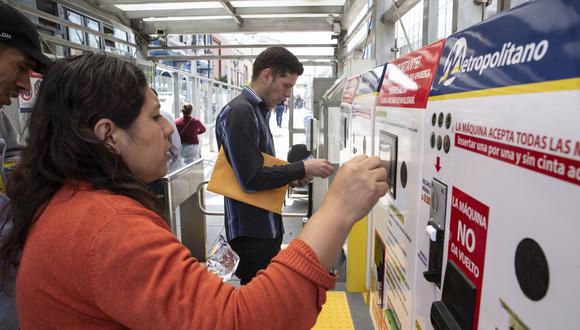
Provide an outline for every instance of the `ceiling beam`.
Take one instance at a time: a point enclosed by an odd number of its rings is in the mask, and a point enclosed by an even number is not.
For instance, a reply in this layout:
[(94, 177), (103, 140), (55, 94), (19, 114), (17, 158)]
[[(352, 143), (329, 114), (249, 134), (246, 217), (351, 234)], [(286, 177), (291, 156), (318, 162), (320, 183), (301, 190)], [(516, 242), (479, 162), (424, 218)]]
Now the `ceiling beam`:
[(243, 26), (239, 26), (228, 20), (178, 21), (160, 21), (144, 22), (144, 34), (155, 34), (157, 28), (161, 28), (165, 29), (167, 34), (191, 34), (214, 33), (258, 32), (289, 32), (312, 31), (331, 31), (331, 27), (328, 23), (325, 18), (262, 18), (258, 19), (245, 19)]
[(178, 50), (201, 49), (219, 49), (234, 48), (238, 49), (245, 48), (267, 48), (273, 46), (277, 46), (286, 48), (290, 48), (325, 47), (337, 47), (338, 44), (327, 44), (233, 44), (211, 45), (199, 45), (177, 46), (152, 46), (148, 47), (148, 50)]
[[(235, 12), (238, 16), (251, 15), (285, 14), (289, 15), (294, 14), (325, 14), (342, 15), (343, 10), (342, 6), (297, 6), (295, 7), (241, 7), (235, 8)], [(209, 16), (226, 15), (228, 14), (224, 8), (212, 8), (208, 9), (194, 9), (172, 10), (160, 10), (152, 11), (148, 10), (130, 11), (123, 12), (125, 16), (131, 19), (135, 19), (153, 17), (172, 17), (195, 16)], [(100, 7), (105, 7), (110, 10), (119, 10), (118, 8), (108, 5), (103, 5)]]
[(240, 16), (236, 15), (236, 10), (231, 4), (229, 1), (220, 1), (221, 4), (228, 13), (230, 15), (231, 15), (235, 23), (240, 27), (243, 25), (243, 20)]
[[(219, 55), (191, 55), (169, 56), (150, 56), (146, 59), (154, 61), (178, 61), (201, 60), (230, 60), (234, 59), (243, 60), (247, 59), (249, 60), (254, 59), (260, 54), (250, 55)], [(300, 60), (334, 60), (337, 58), (332, 55), (295, 55)]]
[[(119, 4), (139, 4), (146, 3), (150, 4), (159, 3), (165, 3), (170, 2), (174, 3), (189, 2), (207, 2), (218, 1), (216, 0), (98, 0), (97, 2), (100, 4), (112, 4), (110, 5)], [(239, 1), (253, 1), (251, 0), (236, 0)]]
[(40, 38), (46, 42), (49, 43), (59, 45), (70, 48), (81, 50), (87, 52), (93, 53), (98, 52), (102, 52), (102, 50), (83, 45), (78, 44), (61, 38), (56, 37), (43, 33), (39, 33)]

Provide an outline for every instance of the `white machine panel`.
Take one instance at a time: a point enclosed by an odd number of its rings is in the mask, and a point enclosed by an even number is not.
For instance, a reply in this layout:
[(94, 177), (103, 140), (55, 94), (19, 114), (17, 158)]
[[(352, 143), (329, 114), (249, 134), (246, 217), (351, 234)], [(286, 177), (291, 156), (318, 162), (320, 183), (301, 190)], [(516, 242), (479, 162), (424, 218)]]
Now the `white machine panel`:
[(362, 73), (359, 80), (352, 106), (352, 144), (351, 157), (358, 155), (364, 154), (369, 156), (374, 154), (373, 146), (374, 132), (374, 120), (377, 97), (379, 88), (380, 88), (385, 66), (382, 65)]
[(384, 162), (389, 174), (388, 181), (391, 187), (389, 193), (379, 201), (373, 210), (373, 225), (380, 238), (386, 245), (384, 284), (377, 287), (384, 287), (383, 307), (390, 323), (398, 328), (407, 329), (411, 327), (414, 292), (416, 257), (415, 245), (419, 219), (417, 214), (421, 185), (421, 168), (424, 114), (428, 96), (444, 43), (442, 40), (387, 64), (381, 89), (377, 101), (375, 137), (375, 152)]
[[(431, 92), (423, 128), (425, 135), (423, 153), (422, 186), (423, 196), (418, 215), (426, 232), (417, 244), (419, 258), (416, 272), (417, 286), (413, 327), (419, 329), (580, 329), (580, 319), (577, 315), (580, 292), (580, 238), (580, 128), (580, 2), (569, 0), (540, 0), (530, 2), (449, 37), (446, 42)], [(443, 255), (431, 254), (432, 239), (443, 233)], [(436, 284), (440, 284), (442, 290), (439, 296)], [(435, 303), (428, 300), (437, 295)]]
[(341, 143), (339, 155), (340, 163), (341, 164), (347, 161), (351, 158), (351, 153), (352, 147), (351, 143), (352, 127), (352, 105), (360, 78), (360, 76), (353, 76), (347, 80), (341, 101), (340, 110), (340, 145)]

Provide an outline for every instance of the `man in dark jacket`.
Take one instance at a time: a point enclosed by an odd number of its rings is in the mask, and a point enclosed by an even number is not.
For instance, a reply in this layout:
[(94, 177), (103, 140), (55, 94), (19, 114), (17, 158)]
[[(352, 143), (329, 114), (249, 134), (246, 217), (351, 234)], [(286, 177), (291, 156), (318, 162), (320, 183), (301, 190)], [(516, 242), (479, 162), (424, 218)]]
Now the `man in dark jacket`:
[[(244, 190), (249, 192), (276, 188), (288, 184), (295, 186), (307, 184), (314, 176), (325, 177), (331, 175), (334, 169), (328, 160), (316, 159), (295, 162), (282, 166), (264, 167), (262, 152), (274, 156), (274, 144), (268, 123), (272, 107), (288, 98), (299, 76), (303, 73), (303, 66), (292, 53), (281, 47), (271, 47), (260, 53), (253, 64), (253, 74), (251, 84), (243, 89), (241, 94), (228, 103), (221, 111), (216, 121), (216, 135), (219, 148), (223, 147), (226, 156)], [(240, 279), (240, 284), (246, 284), (255, 276), (258, 270), (266, 268), (272, 258), (279, 252), (284, 232), (281, 215), (228, 198), (224, 198), (226, 236), (232, 247), (241, 257), (236, 274)]]

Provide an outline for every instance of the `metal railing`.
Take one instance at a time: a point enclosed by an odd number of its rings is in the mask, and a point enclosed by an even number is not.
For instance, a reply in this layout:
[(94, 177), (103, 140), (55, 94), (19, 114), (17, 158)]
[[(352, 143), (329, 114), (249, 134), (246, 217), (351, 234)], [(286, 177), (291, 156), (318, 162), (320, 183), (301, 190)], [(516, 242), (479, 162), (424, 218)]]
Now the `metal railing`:
[[(201, 212), (206, 215), (215, 216), (223, 216), (226, 214), (222, 211), (210, 211), (206, 209), (205, 202), (205, 188), (209, 181), (204, 181), (198, 185), (197, 190), (198, 202), (198, 206)], [(292, 218), (307, 218), (307, 213), (288, 212), (284, 212), (280, 215), (283, 217)]]

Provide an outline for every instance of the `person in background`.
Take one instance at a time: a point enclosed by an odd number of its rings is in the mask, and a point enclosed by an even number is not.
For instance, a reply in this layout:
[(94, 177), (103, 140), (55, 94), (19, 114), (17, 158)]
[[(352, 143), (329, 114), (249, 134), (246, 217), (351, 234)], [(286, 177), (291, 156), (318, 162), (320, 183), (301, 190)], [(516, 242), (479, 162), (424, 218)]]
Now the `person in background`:
[[(173, 132), (170, 137), (169, 140), (171, 144), (170, 153), (171, 156), (167, 163), (168, 169), (168, 173), (174, 172), (183, 166), (183, 159), (181, 156), (181, 143), (179, 135), (177, 132), (175, 123), (172, 115), (164, 110), (160, 109), (160, 113), (170, 124), (172, 126)], [(151, 192), (158, 197), (160, 207), (161, 205), (165, 206), (165, 189), (162, 178), (158, 178), (160, 179), (155, 180), (148, 185)], [(158, 99), (158, 94), (155, 89), (151, 88), (152, 91)]]
[(298, 94), (295, 99), (295, 108), (299, 109), (303, 107), (304, 103), (304, 99)]
[(279, 103), (275, 106), (276, 118), (276, 120), (278, 128), (281, 128), (282, 126), (283, 113), (285, 112), (286, 106), (284, 101), (283, 101)]
[(171, 147), (170, 151), (171, 155), (171, 159), (168, 162), (168, 173), (174, 172), (183, 166), (183, 158), (181, 155), (182, 146), (180, 137), (176, 127), (175, 121), (172, 115), (166, 111), (160, 110), (161, 115), (170, 123), (174, 132), (171, 135)]
[[(170, 154), (171, 152), (171, 158), (168, 162), (168, 173), (174, 172), (183, 166), (183, 157), (181, 156), (181, 152), (182, 148), (181, 139), (177, 130), (174, 118), (171, 114), (165, 111), (160, 109), (161, 115), (169, 122), (173, 129), (170, 140), (171, 144)], [(157, 98), (158, 94), (155, 89), (152, 88), (152, 90)]]
[(193, 107), (191, 103), (186, 103), (182, 105), (182, 112), (183, 116), (177, 119), (175, 122), (181, 140), (182, 148), (181, 153), (185, 164), (189, 164), (200, 157), (199, 146), (199, 140), (198, 135), (202, 134), (206, 131), (206, 127), (196, 118), (192, 116)]
[[(52, 61), (42, 53), (38, 32), (30, 21), (30, 20), (17, 10), (4, 3), (0, 2), (0, 108), (12, 104), (12, 99), (18, 97), (21, 91), (30, 91), (30, 70), (41, 72)], [(4, 159), (9, 156), (16, 155), (21, 152), (20, 137), (12, 122), (2, 109), (0, 113), (0, 138), (5, 142), (0, 159), (0, 165), (2, 193), (0, 193), (0, 245), (6, 236), (13, 234), (8, 199), (3, 194), (7, 184), (4, 179)], [(6, 269), (4, 279), (0, 283), (0, 329), (18, 329), (18, 324), (15, 301), (14, 280), (16, 270), (15, 266), (10, 266), (5, 263), (0, 263), (2, 267)]]
[[(245, 87), (240, 94), (226, 105), (216, 118), (216, 134), (218, 147), (222, 148), (243, 189), (247, 192), (272, 189), (289, 184), (293, 186), (303, 186), (310, 182), (313, 177), (327, 177), (335, 171), (330, 162), (321, 158), (295, 162), (283, 166), (263, 167), (263, 153), (275, 156), (273, 137), (268, 124), (272, 108), (289, 97), (299, 75), (303, 74), (303, 66), (291, 52), (281, 47), (270, 47), (259, 54), (253, 65), (253, 72), (251, 84)], [(244, 203), (224, 197), (226, 237), (233, 249), (241, 257), (236, 273), (242, 285), (249, 283), (259, 270), (266, 268), (274, 256), (280, 251), (284, 230), (281, 215)]]
[(159, 112), (160, 106), (143, 73), (135, 64), (107, 54), (88, 54), (60, 60), (45, 74), (29, 123), (30, 133), (21, 160), (12, 175), (8, 192), (12, 204), (13, 228), (0, 246), (1, 275), (5, 277), (10, 266), (21, 260), (15, 289), (21, 329), (108, 328), (154, 329), (176, 328), (183, 329), (311, 329), (326, 299), (325, 291), (335, 286), (336, 277), (329, 272), (351, 228), (389, 190), (386, 181), (387, 173), (378, 157), (359, 156), (344, 164), (337, 174), (318, 212), (312, 216), (296, 239), (285, 249), (249, 284), (237, 289), (206, 269), (172, 233), (159, 211), (154, 207), (155, 199), (145, 184), (165, 175), (169, 158), (171, 125)]

